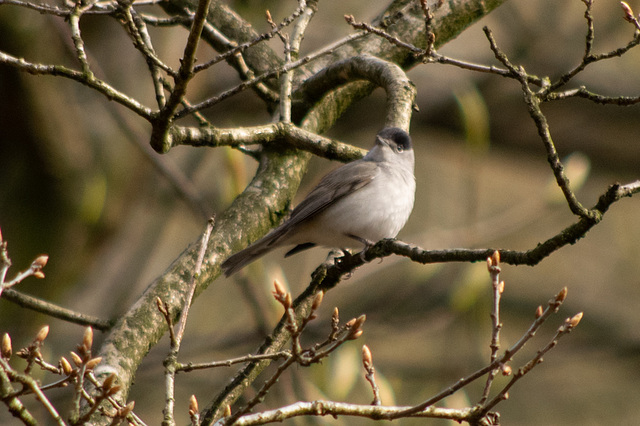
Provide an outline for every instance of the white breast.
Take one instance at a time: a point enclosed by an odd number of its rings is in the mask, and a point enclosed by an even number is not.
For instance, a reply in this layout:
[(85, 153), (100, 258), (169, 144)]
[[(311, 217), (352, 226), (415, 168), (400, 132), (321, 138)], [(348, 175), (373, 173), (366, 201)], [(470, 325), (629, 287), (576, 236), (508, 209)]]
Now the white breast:
[(360, 248), (362, 244), (347, 235), (354, 235), (360, 238), (373, 242), (386, 238), (394, 238), (407, 222), (413, 208), (415, 193), (415, 179), (411, 170), (389, 167), (381, 163), (372, 182), (365, 186), (341, 199), (296, 232), (301, 239), (295, 243), (310, 241), (327, 247), (348, 248)]

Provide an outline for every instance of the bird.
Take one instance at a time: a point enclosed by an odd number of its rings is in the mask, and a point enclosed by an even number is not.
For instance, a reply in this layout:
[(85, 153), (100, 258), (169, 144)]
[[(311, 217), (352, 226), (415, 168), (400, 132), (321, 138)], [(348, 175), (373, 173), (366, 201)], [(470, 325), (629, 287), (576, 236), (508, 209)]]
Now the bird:
[(223, 273), (228, 277), (272, 250), (284, 246), (295, 246), (284, 255), (287, 257), (317, 245), (345, 250), (349, 248), (368, 247), (385, 238), (395, 238), (407, 221), (413, 209), (416, 183), (414, 174), (415, 160), (411, 137), (406, 131), (397, 127), (386, 127), (377, 133), (374, 146), (364, 157), (337, 168), (323, 177), (318, 184), (293, 210), (288, 219), (257, 241), (226, 259), (221, 266)]

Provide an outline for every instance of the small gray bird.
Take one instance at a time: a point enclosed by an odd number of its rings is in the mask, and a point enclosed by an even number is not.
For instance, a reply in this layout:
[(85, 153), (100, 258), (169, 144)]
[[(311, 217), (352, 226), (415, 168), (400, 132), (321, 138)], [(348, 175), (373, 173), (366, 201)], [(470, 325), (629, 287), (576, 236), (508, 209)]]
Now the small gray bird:
[(286, 257), (317, 245), (343, 249), (361, 246), (367, 247), (384, 238), (394, 238), (403, 227), (411, 214), (415, 198), (414, 155), (410, 135), (400, 128), (390, 127), (382, 130), (377, 134), (374, 147), (362, 158), (342, 166), (327, 174), (319, 183), (293, 211), (288, 219), (261, 239), (227, 259), (221, 266), (227, 277), (277, 247), (295, 245), (285, 256)]

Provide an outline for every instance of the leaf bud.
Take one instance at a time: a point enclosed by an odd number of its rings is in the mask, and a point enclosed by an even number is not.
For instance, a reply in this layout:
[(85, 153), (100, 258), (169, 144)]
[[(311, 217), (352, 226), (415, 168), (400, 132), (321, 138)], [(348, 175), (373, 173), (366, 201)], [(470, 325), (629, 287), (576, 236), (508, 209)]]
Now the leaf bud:
[(508, 365), (503, 365), (501, 369), (501, 374), (504, 376), (510, 376), (512, 372), (512, 368)]
[(198, 402), (197, 399), (195, 395), (191, 395), (189, 402), (189, 413), (191, 417), (199, 412)]
[(85, 331), (83, 337), (83, 341), (82, 345), (85, 352), (90, 352), (92, 347), (93, 341), (93, 331), (91, 326), (85, 328)]
[(39, 344), (43, 342), (46, 338), (49, 332), (49, 326), (45, 324), (38, 332), (34, 341), (34, 342)]
[(491, 257), (491, 259), (492, 265), (498, 267), (500, 263), (500, 254), (498, 250), (494, 251)]
[(121, 386), (119, 385), (113, 385), (107, 392), (107, 396), (110, 397), (116, 394), (121, 390)]
[(317, 310), (321, 304), (323, 299), (324, 293), (325, 292), (321, 291), (317, 293), (313, 301), (311, 310)]
[(86, 369), (91, 370), (95, 368), (102, 360), (102, 357), (97, 357), (89, 360), (86, 364)]
[(353, 332), (352, 332), (348, 338), (348, 340), (355, 340), (359, 338), (363, 333), (363, 330), (359, 329)]
[(110, 389), (113, 385), (117, 376), (116, 375), (115, 373), (111, 373), (104, 381), (102, 385), (102, 388), (106, 390), (106, 389)]
[(79, 367), (83, 365), (83, 361), (81, 357), (77, 354), (75, 352), (71, 351), (70, 353), (72, 361)]
[(629, 22), (633, 23), (634, 19), (634, 13), (630, 6), (625, 2), (621, 0), (620, 4), (622, 9), (625, 14), (625, 15), (624, 19)]
[(370, 370), (372, 366), (372, 354), (370, 349), (367, 345), (363, 345), (362, 348), (362, 358), (363, 364), (366, 370)]
[(8, 359), (11, 357), (12, 353), (12, 345), (10, 335), (7, 333), (5, 333), (2, 338), (1, 351), (2, 358)]
[(561, 303), (566, 299), (568, 290), (567, 287), (565, 287), (556, 295), (555, 300), (556, 302)]
[(47, 263), (49, 258), (48, 255), (40, 255), (32, 262), (31, 267), (35, 270), (39, 270), (43, 268)]
[(135, 401), (130, 401), (126, 406), (119, 409), (117, 414), (119, 418), (124, 418), (130, 414), (133, 410), (135, 405)]
[(571, 327), (576, 327), (580, 322), (583, 316), (583, 312), (580, 312), (568, 319), (568, 322)]
[(59, 363), (63, 373), (68, 376), (72, 374), (73, 373), (73, 369), (69, 362), (65, 357), (61, 357)]

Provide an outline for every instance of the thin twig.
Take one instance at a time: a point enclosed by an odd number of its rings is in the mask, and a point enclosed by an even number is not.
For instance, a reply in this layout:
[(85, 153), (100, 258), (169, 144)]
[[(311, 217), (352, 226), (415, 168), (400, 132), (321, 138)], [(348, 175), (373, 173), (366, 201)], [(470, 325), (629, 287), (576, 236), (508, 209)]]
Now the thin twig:
[(61, 426), (65, 426), (65, 422), (59, 414), (56, 409), (41, 390), (37, 380), (25, 374), (20, 374), (12, 369), (5, 359), (0, 358), (0, 366), (2, 370), (4, 370), (9, 377), (27, 387), (36, 395), (38, 401), (44, 406), (46, 410), (56, 423)]
[(367, 34), (363, 32), (346, 37), (319, 50), (290, 63), (271, 71), (266, 72), (251, 79), (241, 83), (234, 87), (206, 100), (177, 112), (174, 117), (176, 120), (192, 113), (212, 106), (222, 101), (247, 89), (260, 82), (276, 77), (283, 72), (287, 72), (305, 65), (318, 58), (332, 52), (339, 47), (363, 37)]
[(180, 105), (186, 93), (188, 85), (194, 75), (194, 67), (196, 59), (196, 53), (197, 49), (205, 23), (211, 0), (200, 0), (198, 4), (184, 50), (177, 76), (175, 78), (175, 85), (165, 105), (153, 119), (152, 124), (153, 125), (150, 144), (157, 150), (161, 146), (167, 131), (171, 124), (175, 112)]
[(177, 326), (176, 339), (176, 349), (179, 349), (185, 330), (190, 307), (191, 306), (198, 278), (201, 272), (202, 267), (208, 244), (215, 222), (215, 218), (211, 217), (207, 222), (207, 225), (201, 239), (200, 246), (195, 266), (191, 278), (183, 309)]
[(101, 331), (106, 331), (110, 329), (114, 322), (89, 315), (83, 314), (34, 297), (22, 293), (14, 289), (6, 289), (2, 295), (2, 299), (12, 302), (22, 307), (36, 311), (68, 322), (86, 326), (90, 326)]
[(576, 327), (582, 318), (583, 314), (581, 312), (571, 317), (566, 319), (565, 323), (561, 326), (559, 328), (554, 336), (549, 343), (539, 350), (535, 356), (515, 373), (512, 378), (499, 393), (490, 401), (483, 406), (480, 413), (486, 413), (489, 411), (500, 402), (506, 399), (510, 388), (519, 380), (536, 366), (543, 361), (543, 356), (557, 345), (560, 338), (569, 333)]
[[(200, 246), (192, 275), (188, 287), (179, 321), (177, 325), (177, 329), (172, 336), (171, 341), (171, 348), (164, 363), (165, 369), (165, 401), (163, 425), (175, 425), (174, 409), (175, 407), (175, 377), (177, 369), (177, 360), (187, 321), (190, 308), (195, 291), (198, 276), (200, 275), (209, 240), (214, 224), (214, 217), (208, 220), (207, 225), (200, 242)], [(166, 318), (171, 331), (172, 330), (171, 317), (165, 304), (161, 312)]]
[(369, 383), (372, 389), (373, 395), (373, 399), (371, 405), (378, 406), (382, 405), (380, 394), (380, 390), (376, 382), (375, 377), (375, 369), (372, 362), (372, 356), (371, 351), (367, 345), (363, 345), (362, 350), (362, 358), (363, 364), (365, 371), (365, 378)]
[(228, 367), (239, 363), (243, 363), (268, 359), (275, 360), (284, 358), (287, 359), (291, 357), (291, 352), (287, 350), (273, 353), (253, 355), (252, 354), (220, 361), (215, 361), (200, 363), (191, 363), (182, 364), (178, 363), (176, 366), (176, 372), (189, 372), (195, 370), (223, 367)]
[[(487, 258), (487, 263), (490, 276), (491, 276), (493, 300), (493, 307), (491, 315), (492, 323), (492, 335), (490, 345), (490, 363), (492, 363), (497, 359), (500, 346), (500, 332), (502, 328), (502, 324), (500, 320), (500, 302), (504, 287), (504, 281), (500, 281), (500, 256), (497, 250), (492, 256)], [(485, 385), (479, 404), (483, 404), (487, 399), (489, 395), (493, 381), (499, 369), (497, 368), (492, 370), (488, 373)]]
[(483, 30), (490, 44), (491, 49), (494, 53), (495, 57), (516, 75), (521, 84), (525, 100), (530, 115), (537, 127), (539, 135), (543, 142), (547, 152), (547, 159), (552, 169), (558, 185), (562, 191), (569, 207), (573, 214), (586, 219), (595, 219), (596, 213), (587, 209), (580, 203), (570, 187), (570, 182), (564, 171), (564, 167), (560, 159), (551, 136), (548, 123), (540, 108), (540, 99), (531, 89), (528, 82), (524, 68), (514, 66), (500, 49), (497, 45), (492, 33), (486, 26)]

